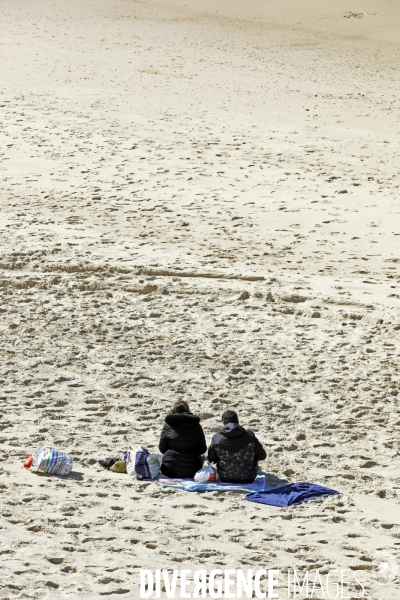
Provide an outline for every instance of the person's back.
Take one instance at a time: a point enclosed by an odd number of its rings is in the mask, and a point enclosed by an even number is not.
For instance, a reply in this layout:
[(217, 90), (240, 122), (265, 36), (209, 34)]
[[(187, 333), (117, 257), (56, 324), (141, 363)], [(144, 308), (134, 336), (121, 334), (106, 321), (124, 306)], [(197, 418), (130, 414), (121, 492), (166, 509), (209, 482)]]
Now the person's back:
[(192, 478), (197, 471), (202, 467), (203, 461), (200, 455), (206, 452), (206, 444), (203, 430), (200, 424), (200, 418), (190, 412), (188, 405), (182, 401), (178, 401), (165, 419), (159, 445), (159, 449), (164, 454), (161, 467), (161, 472), (168, 477), (177, 478)]
[(266, 458), (265, 451), (253, 432), (245, 429), (239, 425), (237, 413), (229, 410), (223, 414), (222, 419), (224, 425), (218, 433), (214, 435), (208, 452), (208, 460), (216, 465), (221, 481), (233, 483), (249, 483), (253, 481), (257, 475), (258, 469), (258, 461)]

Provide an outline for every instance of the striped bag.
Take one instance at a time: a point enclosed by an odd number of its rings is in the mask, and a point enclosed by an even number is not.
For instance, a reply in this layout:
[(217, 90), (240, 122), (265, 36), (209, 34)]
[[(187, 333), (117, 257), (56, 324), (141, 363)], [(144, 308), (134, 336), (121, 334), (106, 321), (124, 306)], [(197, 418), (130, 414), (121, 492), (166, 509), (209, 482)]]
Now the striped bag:
[(73, 460), (72, 456), (63, 452), (56, 450), (42, 447), (38, 447), (33, 456), (33, 461), (30, 470), (36, 473), (44, 473), (53, 475), (66, 476), (71, 472), (73, 465)]

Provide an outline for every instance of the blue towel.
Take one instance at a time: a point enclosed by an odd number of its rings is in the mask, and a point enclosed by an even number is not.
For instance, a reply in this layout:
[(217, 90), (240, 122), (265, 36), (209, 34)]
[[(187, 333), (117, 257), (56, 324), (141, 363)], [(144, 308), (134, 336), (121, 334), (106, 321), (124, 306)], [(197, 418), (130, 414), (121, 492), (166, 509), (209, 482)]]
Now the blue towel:
[(300, 504), (316, 498), (339, 494), (340, 492), (332, 489), (309, 483), (300, 482), (269, 490), (265, 490), (247, 494), (245, 499), (253, 502), (271, 505), (273, 506), (284, 507)]
[(245, 493), (256, 492), (266, 489), (265, 473), (260, 473), (252, 483), (242, 484), (232, 484), (219, 481), (203, 483), (194, 481), (193, 479), (173, 479), (161, 477), (159, 478), (159, 482), (163, 488), (164, 487), (179, 489), (192, 492), (194, 491), (201, 492), (209, 491), (228, 492), (241, 492)]

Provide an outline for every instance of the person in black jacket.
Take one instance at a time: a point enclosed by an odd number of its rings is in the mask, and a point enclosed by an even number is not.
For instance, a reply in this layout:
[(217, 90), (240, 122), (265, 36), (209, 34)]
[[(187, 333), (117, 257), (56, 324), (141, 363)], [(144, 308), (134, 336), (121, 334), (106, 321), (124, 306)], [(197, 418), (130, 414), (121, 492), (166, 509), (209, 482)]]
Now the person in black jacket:
[(210, 463), (216, 463), (217, 468), (221, 481), (232, 483), (252, 483), (258, 474), (258, 461), (266, 459), (266, 452), (253, 432), (245, 429), (239, 425), (238, 416), (236, 412), (231, 410), (226, 410), (222, 416), (223, 426), (219, 432), (213, 436), (210, 447), (208, 451), (208, 459)]
[(183, 401), (177, 401), (167, 416), (166, 416), (159, 444), (159, 450), (164, 455), (162, 460), (161, 471), (165, 476), (173, 478), (193, 478), (195, 474), (203, 465), (203, 459), (200, 455), (204, 454), (207, 449), (204, 433), (200, 423), (200, 418), (190, 412), (188, 404)]

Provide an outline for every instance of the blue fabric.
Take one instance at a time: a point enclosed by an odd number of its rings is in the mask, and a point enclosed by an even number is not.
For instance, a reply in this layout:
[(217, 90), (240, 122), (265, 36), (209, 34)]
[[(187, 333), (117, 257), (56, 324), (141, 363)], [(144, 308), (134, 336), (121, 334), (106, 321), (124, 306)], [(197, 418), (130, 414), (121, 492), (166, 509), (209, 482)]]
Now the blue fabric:
[(247, 494), (245, 499), (253, 502), (282, 507), (286, 507), (300, 504), (318, 498), (327, 496), (340, 494), (340, 492), (332, 489), (309, 483), (300, 482), (269, 490), (264, 490), (249, 494)]
[(179, 489), (191, 492), (203, 492), (207, 491), (230, 492), (242, 492), (246, 493), (264, 490), (266, 486), (265, 478), (265, 474), (261, 472), (252, 483), (240, 484), (234, 484), (218, 481), (203, 483), (194, 481), (193, 479), (181, 479), (159, 478), (159, 483), (164, 487)]

